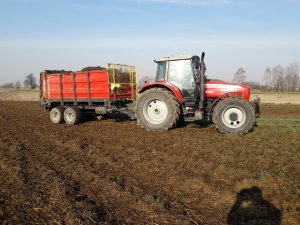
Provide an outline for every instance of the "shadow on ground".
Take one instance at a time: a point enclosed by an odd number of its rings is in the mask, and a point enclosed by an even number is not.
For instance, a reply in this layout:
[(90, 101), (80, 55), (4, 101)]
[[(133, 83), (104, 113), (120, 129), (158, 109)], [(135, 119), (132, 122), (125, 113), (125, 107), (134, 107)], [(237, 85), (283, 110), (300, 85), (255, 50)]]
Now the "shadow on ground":
[(277, 208), (269, 202), (263, 198), (261, 189), (255, 186), (248, 189), (243, 189), (236, 195), (236, 200), (229, 213), (227, 221), (229, 225), (280, 225), (282, 217), (282, 212)]

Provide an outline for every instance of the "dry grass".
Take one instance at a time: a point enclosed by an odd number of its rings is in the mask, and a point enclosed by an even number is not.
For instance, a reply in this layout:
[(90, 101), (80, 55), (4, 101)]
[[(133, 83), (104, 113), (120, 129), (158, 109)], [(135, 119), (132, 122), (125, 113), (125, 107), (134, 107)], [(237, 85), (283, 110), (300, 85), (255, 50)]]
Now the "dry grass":
[(0, 100), (15, 101), (39, 101), (39, 89), (33, 89), (35, 90), (29, 89), (4, 89), (0, 88)]
[[(300, 225), (300, 192), (299, 188), (300, 160), (300, 105), (262, 105), (262, 118), (258, 120), (257, 126), (253, 132), (244, 136), (223, 135), (218, 133), (212, 124), (189, 124), (185, 127), (166, 132), (148, 132), (138, 127), (134, 121), (123, 121), (117, 122), (113, 119), (102, 121), (88, 121), (77, 126), (57, 125), (50, 123), (47, 113), (41, 112), (37, 102), (0, 102), (0, 224), (168, 224), (226, 224), (230, 211), (241, 192), (256, 186), (262, 191), (264, 211), (267, 207), (274, 213), (276, 208), (282, 212), (281, 225)], [(248, 215), (261, 213), (252, 210), (247, 201), (240, 210)]]
[(286, 103), (293, 104), (300, 104), (300, 92), (270, 92), (256, 91), (252, 91), (251, 94), (251, 98), (255, 98), (257, 95), (260, 99), (261, 98), (262, 103), (285, 104), (288, 104)]

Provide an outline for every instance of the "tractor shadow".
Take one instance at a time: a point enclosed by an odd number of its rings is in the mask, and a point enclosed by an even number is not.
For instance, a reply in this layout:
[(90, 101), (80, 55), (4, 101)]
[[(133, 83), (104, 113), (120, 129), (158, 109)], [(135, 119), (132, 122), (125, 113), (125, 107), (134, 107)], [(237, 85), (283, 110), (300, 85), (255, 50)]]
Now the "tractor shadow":
[(124, 122), (133, 121), (136, 119), (131, 119), (131, 117), (125, 114), (121, 113), (113, 113), (109, 115), (107, 119), (110, 119), (115, 121), (116, 122)]
[(236, 200), (232, 207), (231, 207), (230, 211), (228, 215), (227, 222), (230, 225), (281, 225), (282, 214), (281, 210), (280, 210), (270, 203), (263, 198), (261, 189), (255, 186), (247, 189), (242, 189), (236, 196)]
[[(110, 114), (106, 117), (102, 118), (104, 119), (100, 119), (101, 120), (113, 120), (115, 122), (124, 122), (133, 121), (133, 119), (132, 119), (127, 115), (119, 113), (111, 113), (113, 114)], [(99, 120), (97, 117), (96, 115), (89, 114), (91, 115), (85, 115), (83, 118), (82, 122), (85, 123), (90, 122), (97, 121)]]
[(193, 128), (206, 128), (210, 126), (211, 125), (213, 125), (213, 122), (211, 120), (203, 119), (202, 120), (198, 120), (194, 122), (186, 122), (186, 124), (191, 124)]

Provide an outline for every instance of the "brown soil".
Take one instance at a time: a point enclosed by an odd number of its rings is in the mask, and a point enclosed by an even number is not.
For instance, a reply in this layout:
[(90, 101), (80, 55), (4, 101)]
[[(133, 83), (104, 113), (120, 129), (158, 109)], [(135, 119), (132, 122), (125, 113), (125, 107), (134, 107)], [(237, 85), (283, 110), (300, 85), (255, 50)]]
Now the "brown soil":
[[(283, 125), (276, 130), (269, 124), (257, 127), (253, 132), (245, 136), (220, 135), (212, 125), (206, 123), (189, 125), (167, 132), (148, 132), (136, 126), (136, 122), (119, 119), (110, 119), (102, 121), (87, 121), (76, 126), (57, 125), (50, 122), (48, 113), (40, 111), (38, 102), (16, 102), (0, 101), (0, 224), (159, 224), (226, 224), (229, 212), (236, 200), (236, 194), (245, 188), (259, 187), (264, 198), (277, 209), (282, 212), (283, 218), (279, 212), (276, 219), (282, 220), (282, 224), (300, 224), (299, 159), (299, 123), (292, 128)], [(300, 116), (300, 108), (273, 106), (264, 105), (262, 110), (266, 117), (274, 115), (274, 109), (294, 117)]]

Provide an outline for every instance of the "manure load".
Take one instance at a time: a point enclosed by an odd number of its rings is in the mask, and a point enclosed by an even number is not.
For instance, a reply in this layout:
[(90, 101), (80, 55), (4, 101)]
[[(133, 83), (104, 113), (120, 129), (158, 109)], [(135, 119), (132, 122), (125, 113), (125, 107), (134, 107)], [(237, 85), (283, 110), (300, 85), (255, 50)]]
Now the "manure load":
[[(86, 67), (81, 70), (83, 72), (93, 71), (102, 70), (108, 70), (110, 80), (115, 82), (116, 83), (129, 83), (131, 82), (131, 76), (129, 75), (130, 71), (128, 71), (128, 69), (126, 65), (109, 64), (109, 66), (110, 67), (106, 68), (99, 66), (92, 67), (94, 66), (92, 66)], [(132, 77), (133, 78), (132, 82), (135, 83), (136, 83), (135, 76)]]

